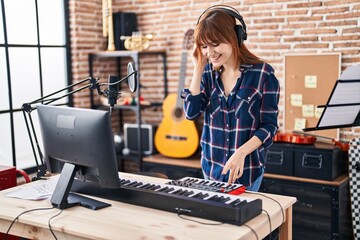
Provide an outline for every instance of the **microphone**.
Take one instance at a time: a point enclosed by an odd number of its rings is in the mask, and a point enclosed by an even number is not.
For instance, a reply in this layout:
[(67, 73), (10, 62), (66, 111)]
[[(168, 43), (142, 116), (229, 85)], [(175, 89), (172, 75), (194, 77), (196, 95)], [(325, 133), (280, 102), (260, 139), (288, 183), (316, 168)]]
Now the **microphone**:
[(119, 84), (124, 81), (127, 80), (130, 92), (135, 92), (137, 88), (137, 71), (134, 66), (134, 62), (129, 62), (127, 68), (127, 76), (119, 80), (117, 76), (110, 76), (109, 74), (108, 81), (108, 86), (109, 86), (107, 91), (105, 91), (105, 95), (108, 99), (108, 103), (110, 107), (110, 115), (111, 113), (113, 108), (121, 94), (119, 91)]
[(108, 81), (109, 86), (108, 91), (108, 104), (110, 105), (110, 109), (112, 109), (117, 102), (117, 100), (120, 96), (119, 88), (119, 84), (117, 83), (118, 79), (118, 77), (116, 76), (110, 76), (109, 74)]

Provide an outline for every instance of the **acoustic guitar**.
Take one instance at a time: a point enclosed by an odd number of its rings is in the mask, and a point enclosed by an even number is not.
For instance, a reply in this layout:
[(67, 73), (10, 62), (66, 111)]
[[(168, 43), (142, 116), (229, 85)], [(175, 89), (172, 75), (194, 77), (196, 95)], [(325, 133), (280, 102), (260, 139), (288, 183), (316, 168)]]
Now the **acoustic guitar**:
[(155, 134), (155, 145), (157, 149), (162, 155), (173, 158), (187, 158), (194, 154), (198, 147), (199, 143), (199, 136), (194, 122), (186, 119), (183, 110), (183, 102), (179, 95), (180, 90), (184, 88), (186, 72), (187, 53), (193, 46), (193, 36), (194, 30), (190, 29), (185, 33), (183, 42), (179, 84), (178, 91), (177, 93), (169, 94), (165, 99), (162, 106), (163, 114), (163, 118)]

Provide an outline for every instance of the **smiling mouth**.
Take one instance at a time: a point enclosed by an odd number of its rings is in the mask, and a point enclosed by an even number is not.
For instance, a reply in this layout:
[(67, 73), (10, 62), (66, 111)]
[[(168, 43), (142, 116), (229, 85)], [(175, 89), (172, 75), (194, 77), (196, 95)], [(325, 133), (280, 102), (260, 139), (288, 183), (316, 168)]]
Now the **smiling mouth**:
[(223, 55), (220, 54), (215, 57), (211, 57), (210, 60), (212, 61), (216, 61)]

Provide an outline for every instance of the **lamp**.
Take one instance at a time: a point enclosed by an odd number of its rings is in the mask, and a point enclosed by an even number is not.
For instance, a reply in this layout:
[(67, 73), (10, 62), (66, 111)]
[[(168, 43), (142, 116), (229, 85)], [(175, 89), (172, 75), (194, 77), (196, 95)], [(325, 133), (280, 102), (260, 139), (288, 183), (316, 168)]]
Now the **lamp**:
[[(40, 179), (41, 177), (45, 176), (47, 170), (44, 161), (42, 151), (41, 151), (36, 133), (31, 115), (32, 111), (36, 110), (36, 104), (40, 104), (47, 105), (63, 98), (74, 94), (87, 88), (91, 90), (96, 90), (99, 95), (103, 95), (109, 100), (110, 108), (110, 114), (115, 103), (117, 99), (121, 95), (118, 89), (119, 84), (124, 81), (127, 80), (129, 87), (130, 92), (135, 92), (137, 88), (137, 71), (134, 66), (134, 62), (129, 62), (127, 68), (127, 76), (118, 80), (118, 78), (113, 76), (109, 76), (108, 83), (99, 83), (99, 79), (89, 77), (45, 96), (22, 105), (22, 109), (25, 122), (32, 150), (34, 156), (37, 169), (37, 175), (36, 179)], [(79, 85), (84, 83), (88, 83), (87, 84), (73, 91), (72, 88)], [(65, 94), (58, 97), (53, 96), (68, 90), (72, 90)], [(107, 86), (109, 87), (102, 92), (100, 88), (103, 86)]]

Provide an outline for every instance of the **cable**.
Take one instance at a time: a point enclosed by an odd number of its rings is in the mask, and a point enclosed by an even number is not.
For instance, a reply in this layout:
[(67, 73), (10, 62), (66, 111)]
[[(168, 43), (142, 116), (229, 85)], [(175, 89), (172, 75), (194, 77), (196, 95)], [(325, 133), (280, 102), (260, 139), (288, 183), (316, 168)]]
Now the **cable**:
[(57, 238), (55, 234), (52, 229), (51, 224), (51, 220), (56, 217), (60, 215), (63, 211), (62, 209), (60, 212), (51, 217), (48, 221), (48, 223), (49, 229), (51, 233), (55, 239), (56, 240), (57, 240)]
[(10, 231), (10, 230), (15, 222), (17, 219), (18, 221), (18, 218), (24, 214), (34, 211), (45, 210), (50, 210), (54, 208), (55, 207), (50, 207), (52, 208), (39, 208), (27, 210), (23, 212), (16, 216), (14, 220), (11, 223), (9, 227), (4, 236), (3, 240), (6, 240), (7, 237)]
[[(281, 205), (277, 200), (270, 197), (257, 192), (252, 192), (246, 191), (246, 193), (252, 194), (259, 195), (263, 197), (267, 198), (277, 203), (280, 207), (282, 214), (282, 223), (281, 223), (282, 225), (285, 221), (285, 215), (284, 210)], [(269, 238), (272, 239), (271, 237), (272, 233), (271, 219), (269, 213), (265, 210), (263, 208), (263, 211), (267, 214), (270, 227), (270, 231)], [(275, 238), (276, 239), (278, 239), (279, 235), (279, 233), (278, 233)]]
[(278, 201), (270, 197), (257, 192), (252, 192), (246, 191), (246, 193), (257, 195), (259, 195), (263, 197), (267, 198), (277, 203), (279, 206), (281, 210), (283, 219), (282, 221), (282, 225), (285, 221), (285, 215), (284, 210), (281, 205)]
[[(277, 200), (270, 197), (257, 192), (252, 192), (246, 191), (246, 193), (252, 194), (259, 195), (263, 197), (267, 198), (277, 203), (279, 206), (281, 210), (282, 214), (282, 225), (285, 221), (285, 215), (284, 210), (280, 203)], [(182, 219), (195, 222), (200, 224), (209, 225), (221, 225), (226, 223), (228, 222), (212, 223), (206, 223), (191, 219), (183, 217), (183, 213), (179, 212), (177, 213), (178, 217), (182, 218)], [(268, 218), (270, 229), (269, 238), (272, 239), (272, 227), (270, 215), (266, 210), (262, 209), (266, 214)], [(256, 237), (256, 239), (260, 239), (259, 238), (257, 234), (254, 229), (253, 229), (248, 225), (244, 224), (241, 226), (245, 226), (247, 227), (253, 232)], [(275, 238), (278, 238), (278, 234), (277, 237)]]
[(264, 211), (267, 215), (269, 223), (270, 228), (269, 237), (270, 240), (272, 239), (272, 228), (270, 216), (268, 212), (264, 209), (261, 210)]
[(255, 230), (248, 225), (244, 224), (242, 225), (245, 226), (249, 228), (254, 234), (255, 235), (257, 240), (259, 240), (259, 238)]

